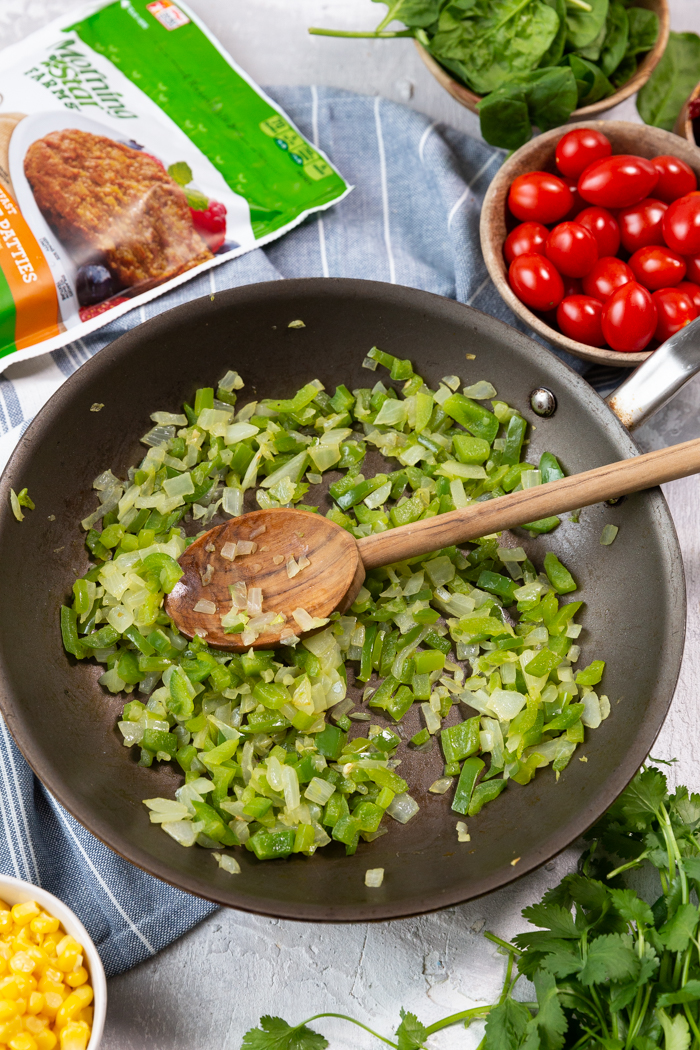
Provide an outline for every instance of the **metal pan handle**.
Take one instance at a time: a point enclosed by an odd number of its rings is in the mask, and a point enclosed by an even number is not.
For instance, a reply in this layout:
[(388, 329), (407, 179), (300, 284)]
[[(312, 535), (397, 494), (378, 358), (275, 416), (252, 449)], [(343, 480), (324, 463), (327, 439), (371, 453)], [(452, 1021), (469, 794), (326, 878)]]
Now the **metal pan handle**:
[(605, 401), (629, 431), (636, 428), (674, 397), (689, 379), (700, 371), (700, 316), (666, 341), (615, 390)]

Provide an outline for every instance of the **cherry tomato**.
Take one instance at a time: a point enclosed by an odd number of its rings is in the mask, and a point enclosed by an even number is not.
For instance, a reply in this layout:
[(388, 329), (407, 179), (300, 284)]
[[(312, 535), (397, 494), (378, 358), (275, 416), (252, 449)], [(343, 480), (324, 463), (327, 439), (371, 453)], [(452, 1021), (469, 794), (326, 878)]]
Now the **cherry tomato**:
[(657, 308), (648, 290), (638, 283), (631, 281), (616, 291), (603, 306), (602, 315), (602, 330), (606, 341), (612, 349), (622, 352), (639, 352), (645, 348), (655, 333), (657, 321)]
[(576, 222), (585, 227), (596, 239), (599, 257), (610, 256), (615, 256), (619, 250), (620, 242), (620, 228), (618, 222), (612, 214), (604, 208), (596, 207), (588, 207), (579, 213), (576, 218)]
[(532, 309), (544, 311), (556, 308), (563, 298), (564, 288), (562, 279), (555, 267), (546, 257), (537, 253), (530, 253), (516, 257), (509, 268), (509, 283), (519, 299)]
[(674, 201), (669, 207), (664, 216), (663, 223), (664, 238), (669, 248), (683, 255), (695, 255), (700, 253), (700, 194), (694, 192)]
[(575, 222), (564, 222), (554, 227), (548, 237), (545, 248), (547, 256), (561, 274), (571, 277), (582, 277), (590, 271), (598, 258), (598, 249), (596, 240), (591, 232)]
[(675, 287), (678, 291), (682, 291), (689, 295), (699, 313), (700, 313), (700, 285), (689, 281), (683, 281)]
[(651, 245), (637, 250), (630, 258), (629, 265), (637, 281), (652, 291), (673, 286), (682, 281), (686, 274), (686, 264), (683, 258), (666, 247)]
[(664, 288), (653, 292), (652, 297), (656, 307), (658, 316), (655, 335), (659, 341), (663, 342), (697, 317), (698, 311), (690, 295), (675, 288)]
[(687, 278), (688, 280), (700, 285), (700, 255), (695, 255), (691, 256), (687, 256), (685, 260), (687, 267)]
[(509, 208), (515, 216), (523, 221), (534, 221), (546, 224), (557, 222), (569, 212), (573, 203), (571, 191), (559, 177), (542, 171), (536, 171), (517, 177), (511, 185), (508, 200)]
[(564, 298), (557, 309), (556, 316), (558, 325), (563, 334), (574, 340), (593, 346), (602, 347), (605, 342), (602, 331), (601, 320), (603, 305), (598, 299), (584, 295), (573, 295)]
[(652, 198), (648, 198), (617, 213), (617, 220), (619, 224), (622, 245), (630, 254), (640, 248), (650, 245), (665, 245), (662, 226), (664, 215), (669, 205)]
[(579, 179), (578, 188), (581, 195), (589, 203), (608, 208), (626, 208), (649, 196), (658, 179), (658, 174), (650, 161), (640, 157), (629, 155), (616, 155), (594, 162), (587, 167)]
[(504, 254), (507, 264), (512, 263), (513, 259), (520, 255), (532, 252), (538, 252), (545, 255), (545, 243), (549, 234), (548, 229), (540, 223), (534, 222), (525, 222), (517, 226), (508, 236), (504, 245)]
[(583, 289), (585, 294), (604, 302), (615, 292), (629, 282), (634, 282), (634, 274), (628, 265), (620, 259), (613, 257), (604, 257), (599, 259), (590, 272), (583, 280)]
[(651, 162), (659, 174), (659, 178), (654, 191), (657, 198), (662, 201), (669, 203), (697, 189), (697, 178), (692, 169), (683, 161), (673, 156), (664, 155), (654, 158)]
[(569, 178), (578, 179), (587, 166), (596, 161), (612, 155), (612, 147), (610, 141), (600, 132), (587, 128), (571, 130), (561, 138), (557, 144), (555, 157), (557, 166), (562, 175)]

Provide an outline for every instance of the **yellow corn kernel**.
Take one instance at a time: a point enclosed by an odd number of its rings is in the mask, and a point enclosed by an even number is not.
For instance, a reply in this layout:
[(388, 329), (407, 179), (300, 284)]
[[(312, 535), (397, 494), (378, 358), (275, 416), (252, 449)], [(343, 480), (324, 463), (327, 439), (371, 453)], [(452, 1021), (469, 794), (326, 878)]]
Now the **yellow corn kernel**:
[(19, 995), (28, 998), (31, 993), (37, 989), (37, 980), (31, 975), (19, 972), (13, 973), (19, 990)]
[(60, 1046), (61, 1050), (85, 1050), (90, 1036), (90, 1029), (84, 1023), (71, 1021), (62, 1030), (60, 1036)]
[(60, 992), (48, 991), (44, 995), (44, 1004), (41, 1013), (45, 1016), (52, 1020), (54, 1019), (63, 1002), (63, 996)]
[(35, 1040), (29, 1032), (23, 1031), (10, 1040), (9, 1043), (10, 1050), (37, 1050), (37, 1044)]
[(54, 1050), (57, 1044), (58, 1040), (55, 1034), (48, 1029), (44, 1029), (41, 1033), (37, 1034), (35, 1040), (37, 1044), (38, 1050)]
[(39, 992), (45, 995), (50, 994), (58, 995), (62, 1003), (69, 993), (68, 989), (61, 983), (49, 981), (44, 978), (40, 983), (38, 989)]
[(3, 906), (0, 910), (0, 933), (7, 933), (11, 932), (13, 925), (13, 921), (9, 906)]
[(57, 1013), (55, 1023), (57, 1029), (60, 1030), (70, 1021), (74, 1020), (83, 1008), (89, 1006), (93, 998), (92, 988), (87, 985), (83, 985), (70, 994), (64, 1001)]
[(43, 1032), (47, 1025), (46, 1019), (31, 1015), (26, 1015), (23, 1019), (24, 1027), (35, 1037), (42, 1032)]
[(43, 935), (45, 934), (57, 932), (60, 926), (59, 920), (45, 912), (41, 912), (40, 915), (31, 920), (30, 925), (32, 932)]
[(76, 988), (86, 983), (89, 976), (85, 967), (82, 965), (75, 970), (67, 975), (65, 979), (66, 984), (73, 988)]
[(29, 1013), (34, 1015), (39, 1013), (42, 1011), (44, 1004), (44, 995), (39, 992), (32, 992), (29, 999), (28, 1008)]
[(82, 950), (80, 946), (71, 935), (65, 934), (59, 941), (56, 947), (56, 951), (59, 956), (70, 947), (76, 948), (78, 951)]
[(53, 960), (55, 967), (65, 973), (71, 972), (77, 965), (81, 965), (82, 959), (82, 948), (74, 941), (61, 950), (62, 941), (57, 947), (57, 958)]
[(22, 1020), (18, 1017), (16, 1017), (0, 1025), (0, 1044), (7, 1043), (22, 1030)]
[(35, 901), (27, 901), (23, 903), (14, 905), (11, 909), (12, 918), (18, 926), (23, 926), (27, 924), (34, 918), (40, 914), (40, 909), (38, 905)]
[(12, 945), (15, 952), (28, 950), (36, 946), (36, 941), (27, 925), (18, 929), (16, 935), (13, 939)]
[(0, 899), (0, 910), (7, 911), (9, 911), (11, 906), (3, 900)]
[(0, 999), (0, 1024), (4, 1023), (21, 1014), (21, 1009), (16, 999)]
[(76, 1020), (82, 1021), (88, 1025), (91, 1029), (93, 1024), (94, 1010), (93, 1006), (89, 1006), (82, 1010), (78, 1016)]
[(41, 947), (49, 956), (55, 956), (57, 944), (63, 939), (63, 934), (60, 930), (56, 932), (47, 934), (43, 939)]
[(22, 993), (21, 983), (22, 979), (17, 974), (13, 974), (0, 979), (0, 998), (16, 999), (20, 997)]
[(33, 973), (36, 963), (28, 953), (20, 951), (14, 954), (10, 960), (10, 968), (13, 972), (27, 975)]

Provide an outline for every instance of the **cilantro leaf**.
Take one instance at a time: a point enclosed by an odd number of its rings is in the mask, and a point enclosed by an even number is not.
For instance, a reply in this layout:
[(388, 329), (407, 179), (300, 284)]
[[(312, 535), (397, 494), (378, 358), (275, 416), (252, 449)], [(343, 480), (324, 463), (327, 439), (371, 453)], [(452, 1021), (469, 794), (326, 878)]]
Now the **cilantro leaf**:
[(637, 994), (638, 988), (637, 982), (631, 982), (621, 985), (612, 985), (610, 1001), (610, 1008), (611, 1012), (619, 1012), (631, 1003)]
[(688, 903), (679, 906), (658, 932), (662, 942), (671, 952), (684, 951), (688, 946), (690, 940), (700, 919), (700, 911), (695, 905)]
[[(558, 991), (554, 976), (546, 971), (541, 971), (534, 976), (534, 982), (539, 1009), (536, 1017), (527, 1027), (536, 1025), (540, 1036), (540, 1044), (543, 1050), (561, 1050), (564, 1044), (564, 1037), (568, 1027), (568, 1023), (558, 998)], [(529, 1039), (524, 1045), (529, 1046)], [(533, 1047), (538, 1044), (532, 1043)]]
[(687, 875), (688, 875), (697, 882), (700, 882), (700, 857), (685, 857), (681, 859), (681, 863)]
[(677, 1014), (673, 1019), (669, 1018), (663, 1009), (659, 1009), (657, 1012), (664, 1031), (665, 1046), (665, 1050), (688, 1050), (690, 1043), (690, 1034), (687, 1019), (681, 1014)]
[(700, 820), (700, 795), (696, 794), (689, 795), (687, 788), (683, 786), (678, 788), (673, 796), (669, 799), (669, 805), (672, 816), (677, 816), (683, 824), (689, 825), (693, 830)]
[(646, 828), (667, 798), (667, 785), (665, 776), (658, 770), (653, 768), (647, 768), (635, 778), (622, 795), (619, 801), (619, 807), (629, 825), (636, 830), (642, 830)]
[(691, 979), (678, 991), (661, 994), (657, 1000), (657, 1006), (663, 1007), (700, 1000), (700, 980)]
[(649, 926), (653, 925), (653, 915), (648, 905), (631, 889), (612, 889), (610, 893), (616, 910), (626, 921)]
[(519, 1050), (527, 1025), (531, 1018), (530, 1012), (524, 1004), (509, 998), (491, 1010), (486, 1022), (484, 1050)]
[(244, 1037), (241, 1050), (325, 1050), (329, 1045), (327, 1040), (321, 1035), (311, 1030), (304, 1024), (293, 1028), (281, 1018), (267, 1015), (261, 1018), (260, 1027), (249, 1030)]
[(555, 946), (545, 957), (542, 963), (543, 968), (558, 977), (563, 978), (579, 972), (584, 965), (578, 947), (568, 942), (562, 942), (560, 946)]
[(588, 986), (609, 981), (619, 981), (637, 977), (640, 965), (638, 957), (631, 947), (632, 942), (629, 936), (617, 934), (609, 934), (598, 937), (590, 943), (585, 964), (579, 975), (580, 982)]
[(523, 908), (522, 915), (532, 924), (550, 930), (558, 937), (577, 939), (581, 936), (581, 932), (576, 926), (570, 912), (566, 909), (557, 905), (538, 904)]
[(588, 910), (601, 910), (609, 905), (609, 889), (599, 881), (576, 874), (565, 877), (568, 883), (570, 896), (573, 902)]
[(408, 1013), (401, 1009), (401, 1022), (396, 1032), (399, 1050), (419, 1050), (427, 1037), (426, 1027), (418, 1021), (417, 1017), (412, 1013)]

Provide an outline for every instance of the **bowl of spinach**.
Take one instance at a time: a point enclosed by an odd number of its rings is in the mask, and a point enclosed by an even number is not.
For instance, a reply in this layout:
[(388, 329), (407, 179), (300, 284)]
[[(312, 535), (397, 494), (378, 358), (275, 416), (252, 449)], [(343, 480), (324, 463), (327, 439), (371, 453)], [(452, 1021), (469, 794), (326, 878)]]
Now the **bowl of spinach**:
[[(352, 32), (312, 28), (311, 34), (380, 38), (413, 37), (425, 64), (446, 90), (459, 102), (480, 115), (481, 133), (488, 143), (510, 150), (517, 149), (531, 138), (533, 125), (545, 132), (566, 123), (570, 118), (587, 119), (623, 101), (644, 84), (664, 53), (669, 31), (668, 0), (381, 0), (389, 6), (386, 16), (372, 32)], [(404, 29), (387, 28), (400, 21)]]

